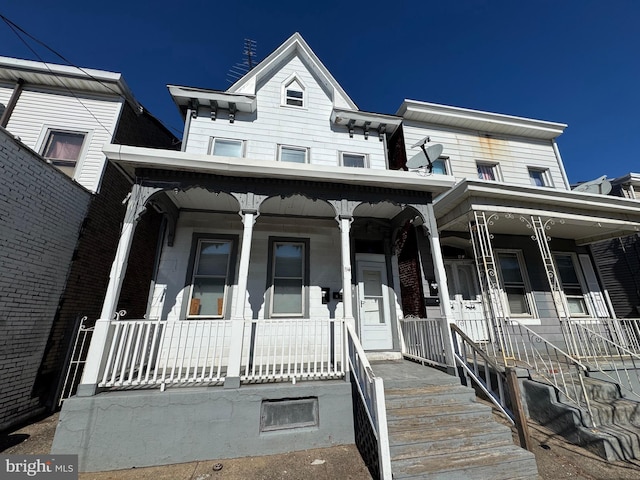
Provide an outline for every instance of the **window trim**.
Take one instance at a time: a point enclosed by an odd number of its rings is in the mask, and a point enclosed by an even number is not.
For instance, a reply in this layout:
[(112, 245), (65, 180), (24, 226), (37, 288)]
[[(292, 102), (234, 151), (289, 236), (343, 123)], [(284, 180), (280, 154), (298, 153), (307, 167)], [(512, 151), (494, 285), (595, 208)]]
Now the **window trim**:
[[(530, 280), (522, 250), (514, 249), (494, 249), (494, 253), (497, 261), (497, 265), (499, 272), (499, 277), (500, 285), (505, 301), (505, 306), (509, 311), (509, 318), (516, 318), (519, 320), (535, 320), (539, 321), (539, 317), (534, 296), (531, 287)], [(506, 290), (507, 286), (504, 280), (499, 257), (500, 254), (508, 254), (515, 255), (518, 263), (525, 293), (525, 299), (528, 305), (530, 313), (526, 314), (512, 314), (509, 308), (509, 304)]]
[[(502, 181), (502, 176), (500, 168), (500, 164), (496, 162), (492, 162), (477, 160), (476, 163), (476, 175), (479, 180), (490, 181)], [(477, 169), (482, 166), (485, 167), (490, 167), (492, 170), (494, 178), (492, 179), (485, 179), (480, 177), (480, 173)]]
[[(186, 275), (183, 302), (181, 310), (180, 319), (189, 321), (193, 320), (210, 319), (215, 319), (217, 320), (230, 318), (231, 312), (232, 300), (231, 296), (236, 293), (231, 287), (235, 284), (238, 242), (239, 237), (236, 235), (209, 233), (193, 233)], [(189, 315), (189, 309), (192, 296), (196, 257), (199, 251), (200, 244), (204, 241), (231, 241), (231, 248), (228, 265), (227, 278), (225, 284), (223, 310), (222, 315)]]
[[(304, 164), (310, 164), (310, 151), (309, 147), (304, 147), (292, 145), (280, 144), (278, 146), (278, 156), (277, 160), (284, 163), (299, 164), (299, 165)], [(289, 162), (282, 160), (282, 152), (283, 148), (291, 150), (304, 151), (305, 156), (305, 160), (303, 163), (297, 162)]]
[(245, 158), (245, 149), (246, 141), (243, 139), (238, 139), (223, 137), (219, 137), (211, 136), (209, 140), (209, 144), (207, 154), (210, 155), (214, 155), (215, 144), (217, 140), (232, 142), (240, 142), (240, 155), (237, 157), (229, 157), (232, 158)]
[(439, 175), (452, 175), (451, 170), (451, 165), (448, 156), (439, 156), (433, 163), (440, 161), (443, 163), (444, 168), (445, 172), (444, 174), (436, 173), (435, 174), (432, 170), (432, 174)]
[[(307, 87), (297, 74), (292, 74), (282, 83), (281, 92), (281, 106), (284, 107), (298, 109), (307, 109)], [(291, 97), (288, 94), (288, 90), (301, 92), (301, 98)], [(288, 103), (289, 99), (296, 101), (301, 101), (302, 105), (297, 105)], [(296, 84), (296, 88), (291, 88), (292, 84)]]
[[(57, 167), (66, 168), (74, 168), (70, 176), (75, 176), (75, 174), (84, 163), (91, 139), (93, 131), (85, 129), (76, 129), (64, 127), (60, 127), (53, 125), (44, 125), (41, 132), (36, 151), (49, 163)], [(51, 137), (52, 133), (63, 133), (83, 135), (83, 142), (79, 152), (78, 157), (75, 161), (55, 159), (47, 157), (44, 154)], [(69, 164), (73, 161), (73, 165)]]
[[(593, 318), (597, 316), (592, 311), (590, 304), (590, 300), (587, 295), (588, 291), (587, 285), (576, 252), (566, 251), (553, 251), (552, 254), (555, 268), (558, 275), (558, 281), (562, 289), (562, 295), (564, 296), (567, 309), (566, 314), (571, 318)], [(565, 292), (564, 288), (564, 283), (561, 277), (557, 264), (556, 257), (558, 255), (567, 256), (571, 259), (574, 271), (576, 275), (580, 289), (582, 293), (582, 300), (585, 307), (585, 313), (579, 314), (574, 314), (568, 309), (569, 305), (568, 299), (569, 297)], [(575, 297), (575, 295), (571, 295), (570, 297)]]
[[(267, 264), (267, 271), (265, 303), (265, 318), (309, 318), (309, 314), (310, 310), (309, 306), (310, 278), (310, 239), (299, 237), (285, 237), (269, 236), (268, 241)], [(293, 314), (289, 313), (283, 314), (273, 313), (274, 287), (273, 283), (275, 270), (275, 261), (274, 248), (277, 243), (291, 243), (302, 244), (304, 248), (303, 257), (302, 300), (302, 311), (298, 314)]]
[[(537, 187), (553, 187), (550, 174), (548, 168), (536, 167), (532, 166), (528, 166), (527, 169), (529, 179), (532, 186)], [(540, 173), (543, 181), (543, 185), (536, 185), (533, 181), (532, 175), (531, 177), (532, 172)]]
[(370, 168), (369, 161), (369, 155), (367, 154), (353, 152), (347, 151), (340, 151), (339, 154), (339, 165), (345, 167), (344, 162), (344, 156), (347, 155), (362, 157), (363, 159), (363, 166), (361, 167), (347, 167), (350, 168)]

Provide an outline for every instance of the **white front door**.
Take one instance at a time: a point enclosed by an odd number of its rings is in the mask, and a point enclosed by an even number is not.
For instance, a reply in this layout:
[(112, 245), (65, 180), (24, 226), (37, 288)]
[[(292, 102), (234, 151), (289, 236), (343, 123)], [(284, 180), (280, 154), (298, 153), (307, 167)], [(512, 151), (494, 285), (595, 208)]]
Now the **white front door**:
[(357, 260), (357, 268), (360, 338), (364, 350), (376, 350), (389, 349), (393, 348), (389, 298), (389, 291), (384, 257), (380, 255), (381, 261), (365, 260)]
[(476, 270), (472, 260), (458, 260), (446, 259), (445, 263), (450, 299), (450, 306), (453, 311), (456, 324), (475, 342), (487, 341), (489, 337), (481, 295), (478, 286)]

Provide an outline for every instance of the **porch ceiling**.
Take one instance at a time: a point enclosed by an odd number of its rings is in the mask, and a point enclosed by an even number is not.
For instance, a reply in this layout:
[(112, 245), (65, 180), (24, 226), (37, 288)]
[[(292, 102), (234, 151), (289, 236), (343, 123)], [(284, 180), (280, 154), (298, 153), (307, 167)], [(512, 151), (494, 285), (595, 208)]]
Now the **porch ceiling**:
[(240, 210), (239, 202), (232, 196), (226, 193), (217, 193), (211, 192), (203, 188), (192, 188), (185, 191), (167, 192), (167, 195), (179, 209), (226, 211), (236, 213)]
[(640, 205), (635, 201), (610, 196), (532, 187), (524, 187), (470, 180), (465, 180), (435, 201), (434, 209), (440, 230), (459, 231), (467, 231), (469, 221), (475, 211), (484, 211), (488, 216), (492, 215), (489, 230), (496, 234), (531, 235), (534, 231), (528, 226), (532, 216), (540, 216), (544, 221), (548, 220), (548, 235), (552, 237), (570, 239), (579, 244), (586, 244), (610, 238), (632, 234), (640, 231)]

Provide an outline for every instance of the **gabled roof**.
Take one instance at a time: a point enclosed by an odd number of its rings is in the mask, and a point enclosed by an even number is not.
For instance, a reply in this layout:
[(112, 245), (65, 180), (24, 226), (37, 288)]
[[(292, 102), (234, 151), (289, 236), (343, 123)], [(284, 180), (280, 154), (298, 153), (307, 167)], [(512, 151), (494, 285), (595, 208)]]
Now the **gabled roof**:
[(98, 94), (117, 95), (124, 97), (135, 110), (142, 111), (142, 107), (137, 101), (125, 81), (121, 73), (71, 66), (20, 59), (9, 57), (0, 56), (0, 82), (4, 81), (14, 83), (21, 79), (27, 84), (49, 87), (60, 88), (77, 92), (82, 92)]
[(410, 120), (465, 129), (491, 133), (512, 135), (551, 140), (562, 134), (567, 125), (565, 124), (475, 110), (405, 99), (396, 114)]
[(250, 95), (256, 95), (256, 87), (260, 79), (270, 75), (276, 70), (283, 59), (292, 54), (298, 54), (325, 87), (332, 94), (334, 107), (353, 110), (358, 110), (358, 108), (315, 54), (299, 33), (296, 32), (267, 57), (230, 87), (226, 92)]

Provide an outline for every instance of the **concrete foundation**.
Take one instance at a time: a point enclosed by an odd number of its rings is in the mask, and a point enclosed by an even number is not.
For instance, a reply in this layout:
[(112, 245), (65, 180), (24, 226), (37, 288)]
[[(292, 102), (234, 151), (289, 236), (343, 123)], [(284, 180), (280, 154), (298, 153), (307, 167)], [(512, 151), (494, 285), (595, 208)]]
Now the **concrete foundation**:
[[(215, 387), (172, 389), (162, 392), (158, 390), (102, 393), (91, 397), (74, 397), (65, 401), (52, 446), (52, 454), (79, 454), (79, 471), (100, 471), (205, 460), (274, 454), (292, 451), (354, 443), (353, 415), (350, 383), (342, 381), (300, 382), (301, 383), (245, 386), (238, 389), (227, 389)], [(261, 407), (263, 400), (310, 398), (318, 398), (318, 425), (264, 432), (260, 433)]]

